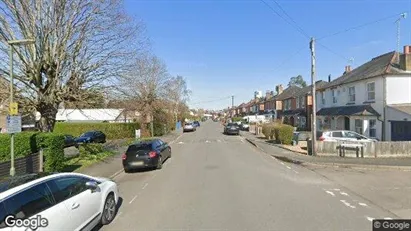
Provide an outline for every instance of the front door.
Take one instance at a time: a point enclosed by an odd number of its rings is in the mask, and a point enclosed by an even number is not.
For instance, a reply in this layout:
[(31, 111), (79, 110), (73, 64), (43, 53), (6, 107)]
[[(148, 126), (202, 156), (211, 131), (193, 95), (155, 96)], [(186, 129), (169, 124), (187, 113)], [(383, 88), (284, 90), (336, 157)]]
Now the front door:
[(391, 141), (411, 141), (411, 121), (392, 121), (391, 124)]
[(345, 130), (350, 130), (350, 121), (349, 117), (344, 117), (344, 126)]

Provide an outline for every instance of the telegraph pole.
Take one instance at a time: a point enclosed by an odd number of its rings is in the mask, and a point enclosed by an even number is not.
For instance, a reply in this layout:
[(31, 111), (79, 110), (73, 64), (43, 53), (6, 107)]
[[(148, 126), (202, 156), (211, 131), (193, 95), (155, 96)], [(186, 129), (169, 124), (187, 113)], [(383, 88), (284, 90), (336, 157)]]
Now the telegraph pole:
[[(231, 96), (232, 100), (232, 111), (234, 108), (234, 96)], [(232, 118), (234, 115), (233, 113)]]
[(311, 57), (311, 72), (312, 92), (312, 122), (311, 120), (312, 126), (311, 125), (312, 135), (312, 155), (315, 156), (316, 154), (316, 129), (317, 131), (316, 124), (316, 89), (315, 82), (316, 75), (315, 77), (316, 72), (315, 67), (316, 64), (315, 59), (315, 40), (312, 36), (310, 43)]

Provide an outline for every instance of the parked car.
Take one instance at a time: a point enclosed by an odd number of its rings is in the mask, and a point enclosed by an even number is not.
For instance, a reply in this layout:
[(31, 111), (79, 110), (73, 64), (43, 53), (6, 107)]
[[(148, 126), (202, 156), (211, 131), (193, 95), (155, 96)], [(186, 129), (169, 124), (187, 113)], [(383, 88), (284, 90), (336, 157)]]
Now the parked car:
[(196, 131), (196, 127), (192, 124), (194, 123), (185, 123), (185, 124), (183, 128), (183, 132), (189, 132)]
[(198, 121), (194, 121), (193, 124), (195, 127), (200, 127), (200, 122)]
[(240, 128), (238, 124), (236, 123), (229, 123), (225, 126), (224, 130), (224, 134), (230, 135), (229, 134), (239, 135), (240, 131)]
[(333, 130), (331, 131), (319, 131), (317, 132), (317, 136), (318, 140), (323, 141), (353, 141), (370, 142), (374, 142), (378, 140), (370, 138), (367, 137), (352, 131), (346, 130)]
[(153, 140), (140, 141), (136, 143), (129, 146), (127, 150), (122, 156), (122, 161), (123, 167), (125, 172), (129, 172), (134, 169), (148, 168), (152, 168), (161, 169), (164, 161), (171, 157), (171, 147), (165, 142), (159, 139), (151, 139)]
[(247, 131), (249, 131), (249, 124), (245, 122), (241, 122), (240, 126), (240, 130)]
[(64, 148), (65, 146), (65, 148), (74, 146), (74, 147), (78, 148), (78, 143), (76, 141), (74, 136), (70, 135), (64, 135), (65, 139)]
[(103, 132), (99, 131), (91, 131), (84, 133), (79, 137), (75, 139), (76, 143), (105, 143), (106, 141), (106, 136)]
[[(41, 227), (37, 226), (39, 230), (92, 230), (97, 224), (107, 225), (115, 218), (117, 210), (117, 204), (119, 200), (117, 184), (109, 179), (89, 176), (77, 173), (36, 173), (10, 177), (0, 181), (0, 228), (8, 227), (4, 218), (11, 216), (16, 219), (43, 219), (47, 219), (47, 227)], [(13, 230), (21, 230), (16, 227), (12, 227)], [(28, 230), (36, 230), (35, 226)]]

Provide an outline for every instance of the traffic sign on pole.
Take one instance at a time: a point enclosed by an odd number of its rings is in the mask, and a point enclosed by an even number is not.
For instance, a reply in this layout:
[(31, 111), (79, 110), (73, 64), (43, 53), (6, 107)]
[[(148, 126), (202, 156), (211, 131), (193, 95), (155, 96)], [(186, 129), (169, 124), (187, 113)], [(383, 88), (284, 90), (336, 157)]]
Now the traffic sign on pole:
[(14, 115), (12, 116), (17, 115), (18, 115), (18, 103), (16, 102), (12, 102), (11, 104), (10, 102), (9, 109), (9, 115)]
[(17, 115), (18, 116), (8, 115), (7, 118), (7, 123), (6, 125), (7, 133), (11, 134), (18, 133), (22, 131), (21, 120), (21, 116)]

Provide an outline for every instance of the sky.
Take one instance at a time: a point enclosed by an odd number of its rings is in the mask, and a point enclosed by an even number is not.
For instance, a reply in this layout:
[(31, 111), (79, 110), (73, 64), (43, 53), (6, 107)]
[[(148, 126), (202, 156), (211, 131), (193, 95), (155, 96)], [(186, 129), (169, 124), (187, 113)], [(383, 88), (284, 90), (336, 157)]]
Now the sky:
[[(234, 96), (234, 104), (238, 105), (253, 98), (254, 91), (275, 91), (275, 86), (279, 84), (286, 86), (291, 77), (301, 75), (309, 84), (311, 81), (311, 59), (309, 45), (310, 37), (316, 38), (316, 72), (317, 80), (327, 80), (330, 74), (332, 79), (341, 76), (346, 65), (350, 65), (354, 68), (382, 54), (395, 50), (397, 46), (397, 26), (395, 22), (403, 12), (408, 12), (408, 18), (401, 20), (400, 40), (401, 46), (411, 44), (411, 0), (362, 1), (338, 0), (264, 0), (272, 9), (260, 0), (125, 0), (126, 11), (137, 20), (141, 20), (145, 23), (152, 45), (153, 52), (167, 64), (169, 71), (172, 75), (180, 75), (185, 78), (192, 93), (188, 104), (192, 108), (220, 109), (232, 106), (231, 96)], [(354, 30), (344, 30), (376, 21), (379, 21)], [(341, 31), (346, 32), (330, 36)]]

